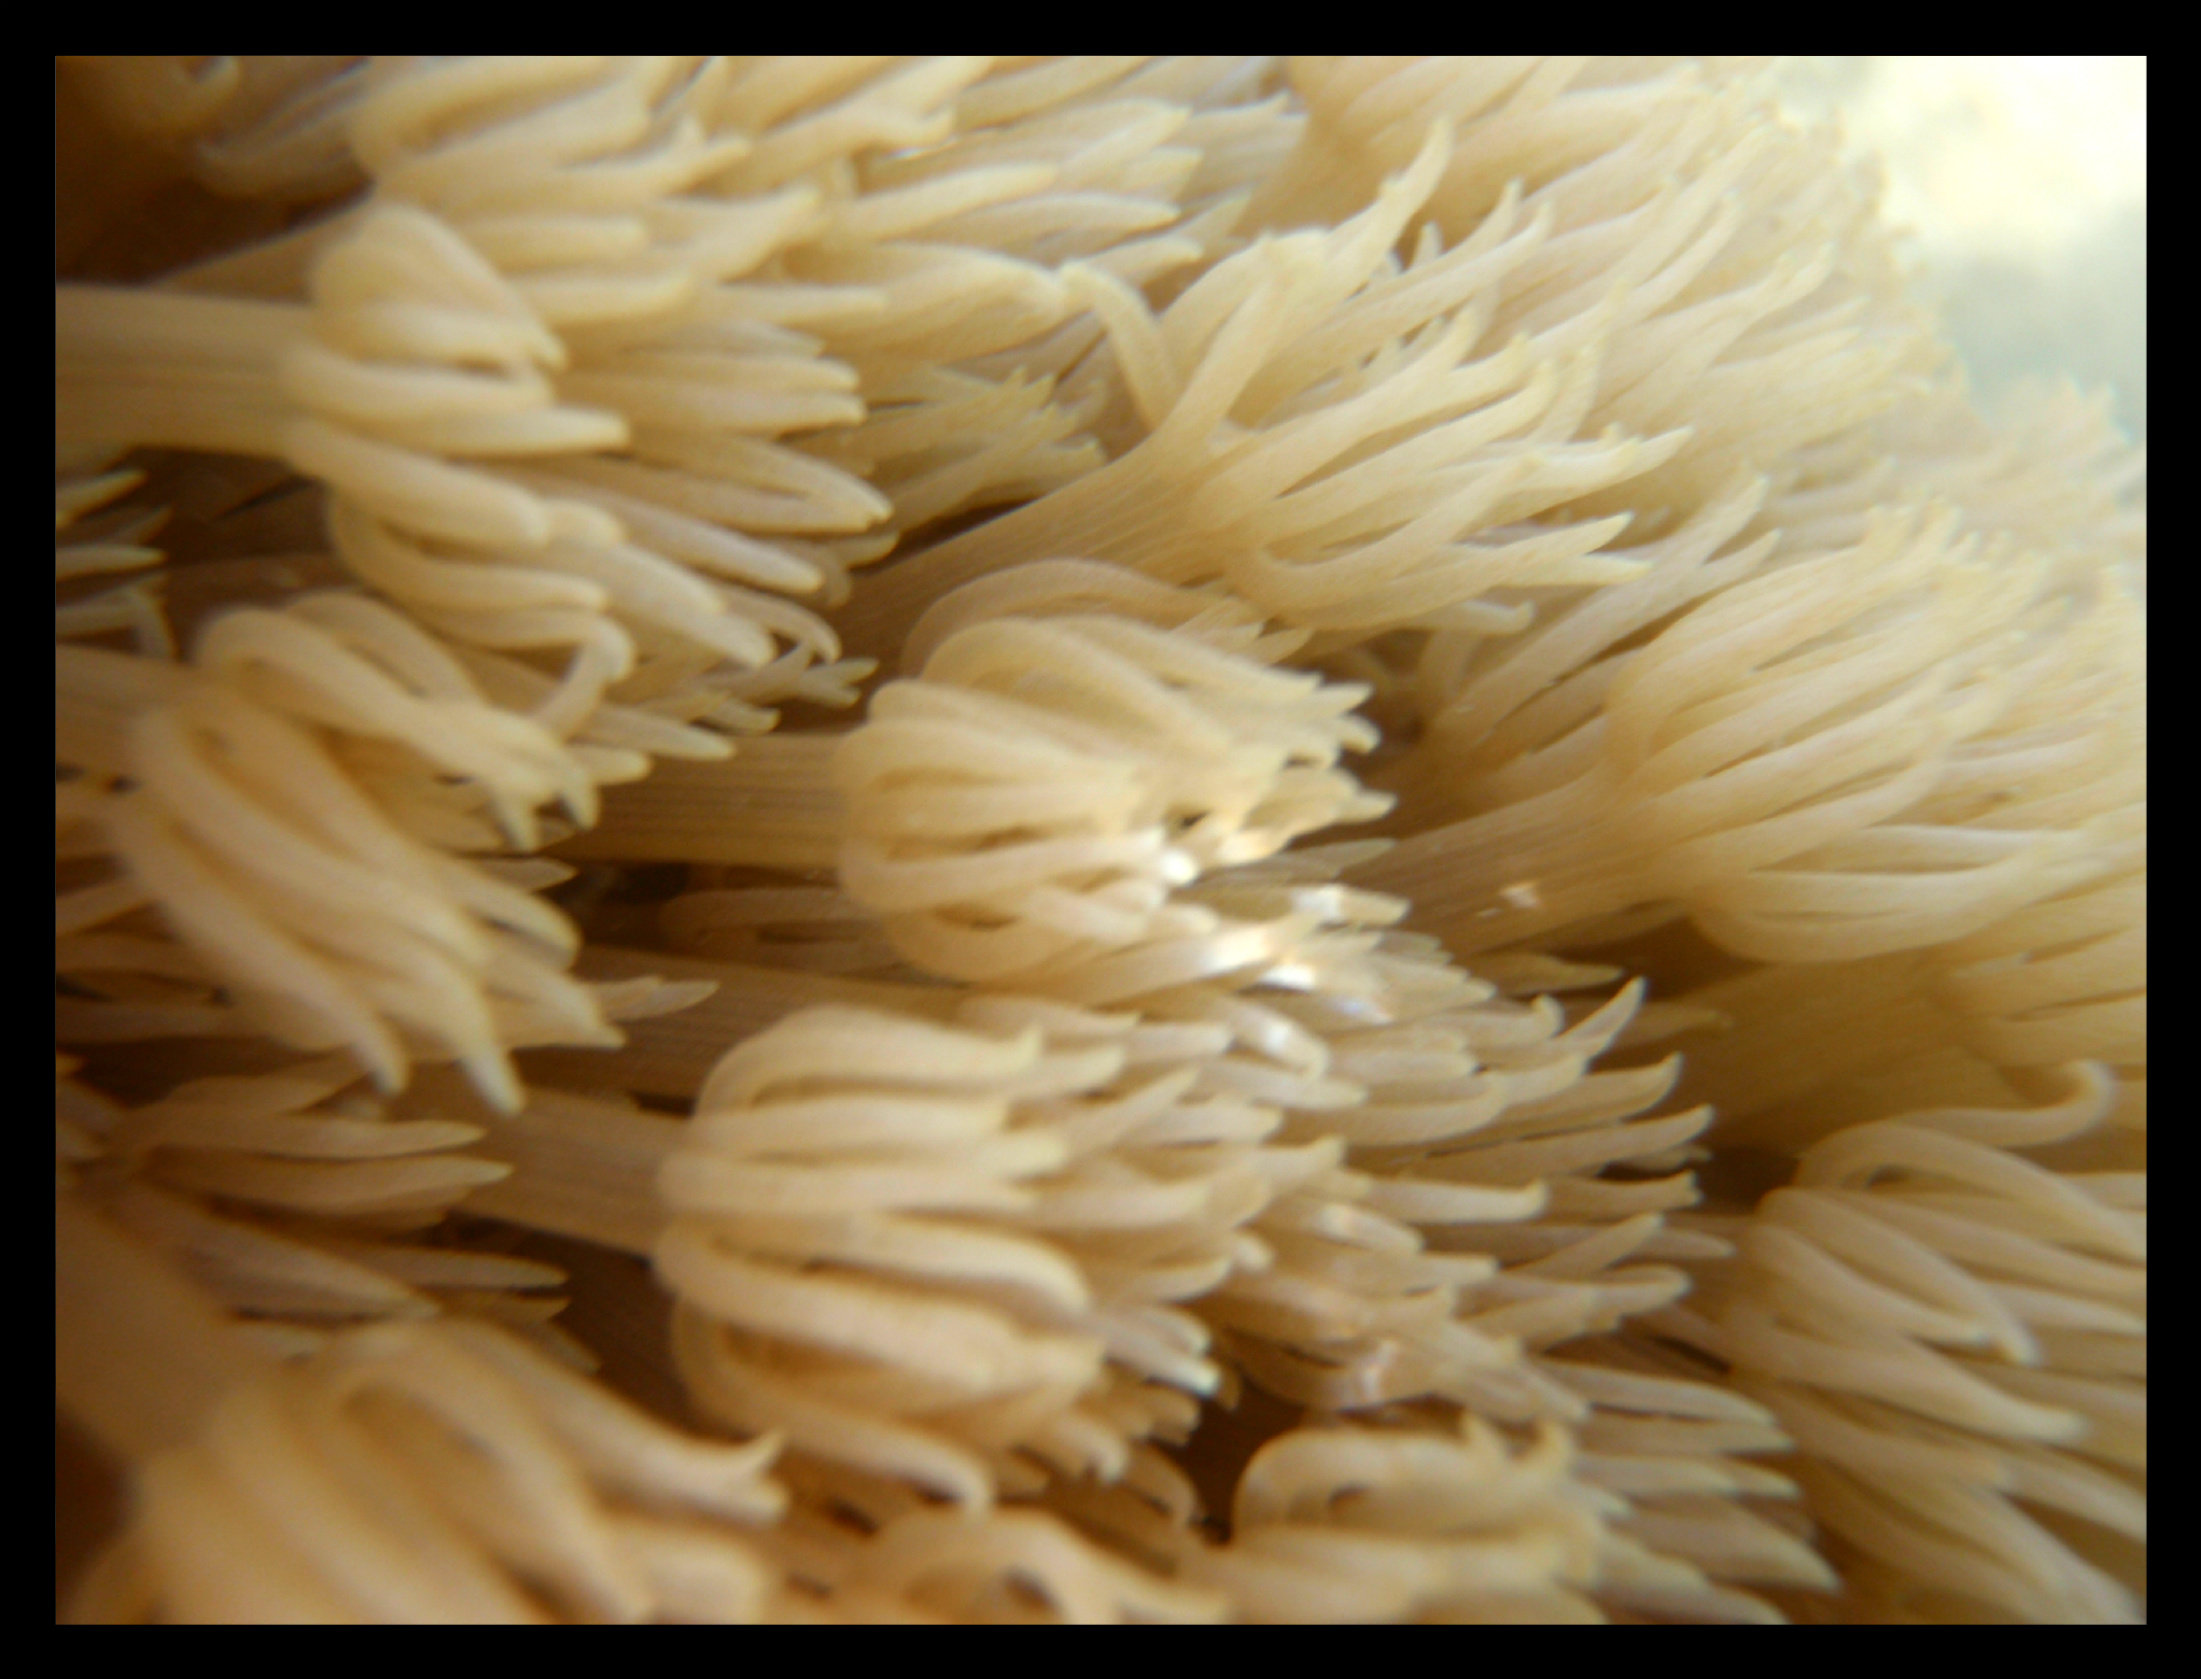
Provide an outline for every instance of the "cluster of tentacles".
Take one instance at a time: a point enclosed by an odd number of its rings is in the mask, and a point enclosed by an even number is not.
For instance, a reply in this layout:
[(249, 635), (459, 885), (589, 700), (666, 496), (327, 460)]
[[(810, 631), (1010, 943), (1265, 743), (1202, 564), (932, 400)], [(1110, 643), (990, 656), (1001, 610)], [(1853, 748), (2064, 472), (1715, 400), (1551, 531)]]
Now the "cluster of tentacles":
[(56, 74), (56, 1340), (67, 1614), (116, 1620), (2132, 1621), (2145, 1612), (2145, 550), (2141, 466), (2096, 407), (2049, 392), (1998, 431), (1979, 419), (1875, 223), (1873, 181), (1773, 110), (1752, 63), (1668, 59), (150, 59), (63, 60)]

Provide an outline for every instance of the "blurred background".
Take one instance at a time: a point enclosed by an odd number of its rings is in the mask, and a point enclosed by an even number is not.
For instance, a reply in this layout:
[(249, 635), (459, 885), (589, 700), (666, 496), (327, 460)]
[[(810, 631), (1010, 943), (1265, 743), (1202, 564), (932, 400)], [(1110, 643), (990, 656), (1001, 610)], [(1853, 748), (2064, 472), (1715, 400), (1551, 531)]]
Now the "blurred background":
[(1836, 119), (1854, 148), (1879, 156), (1887, 177), (1886, 215), (1903, 235), (1923, 293), (1937, 304), (1987, 411), (2012, 382), (2026, 377), (2071, 378), (2087, 391), (2111, 390), (2119, 423), (2139, 442), (2146, 437), (2146, 59), (2142, 57), (1816, 57), (1781, 60), (1782, 95), (1799, 116)]

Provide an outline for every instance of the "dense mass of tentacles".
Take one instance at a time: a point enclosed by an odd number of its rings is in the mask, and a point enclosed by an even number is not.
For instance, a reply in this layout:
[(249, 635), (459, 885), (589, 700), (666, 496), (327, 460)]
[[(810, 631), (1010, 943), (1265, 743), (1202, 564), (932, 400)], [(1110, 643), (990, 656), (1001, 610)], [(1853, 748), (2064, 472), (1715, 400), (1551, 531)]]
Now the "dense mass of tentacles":
[(1774, 111), (1751, 63), (1654, 59), (144, 59), (62, 60), (56, 73), (56, 1337), (65, 1458), (126, 1488), (121, 1515), (61, 1560), (72, 1615), (122, 1620), (2135, 1620), (2145, 1605), (2145, 540), (2138, 457), (2068, 394), (1989, 429), (1890, 256), (1869, 179)]

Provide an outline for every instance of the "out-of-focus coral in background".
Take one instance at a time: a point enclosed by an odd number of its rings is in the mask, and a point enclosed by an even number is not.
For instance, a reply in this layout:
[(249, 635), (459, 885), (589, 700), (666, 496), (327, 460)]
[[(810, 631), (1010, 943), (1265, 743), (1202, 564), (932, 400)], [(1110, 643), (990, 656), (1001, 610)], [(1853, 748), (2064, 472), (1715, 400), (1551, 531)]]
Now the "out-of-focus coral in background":
[(2072, 378), (2084, 389), (2111, 388), (2118, 422), (2140, 442), (2146, 438), (2147, 60), (2143, 57), (1849, 57), (1792, 58), (1781, 66), (1783, 96), (1800, 116), (1837, 117), (1853, 145), (1880, 157), (1887, 173), (1886, 216), (1903, 231), (1924, 292), (1935, 301), (1987, 407), (2015, 381)]

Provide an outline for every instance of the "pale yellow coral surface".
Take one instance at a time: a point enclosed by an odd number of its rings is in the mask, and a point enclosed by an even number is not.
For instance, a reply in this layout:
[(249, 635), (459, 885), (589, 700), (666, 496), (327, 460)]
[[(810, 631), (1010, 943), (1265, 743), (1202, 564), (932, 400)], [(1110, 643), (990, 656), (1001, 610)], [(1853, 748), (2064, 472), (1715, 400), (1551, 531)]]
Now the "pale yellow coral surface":
[(138, 59), (56, 61), (57, 1587), (74, 1619), (161, 1621), (2134, 1621), (2145, 1613), (2145, 466), (2098, 401), (2044, 388), (1984, 420), (1853, 147), (1785, 112), (1762, 63), (1727, 59)]

